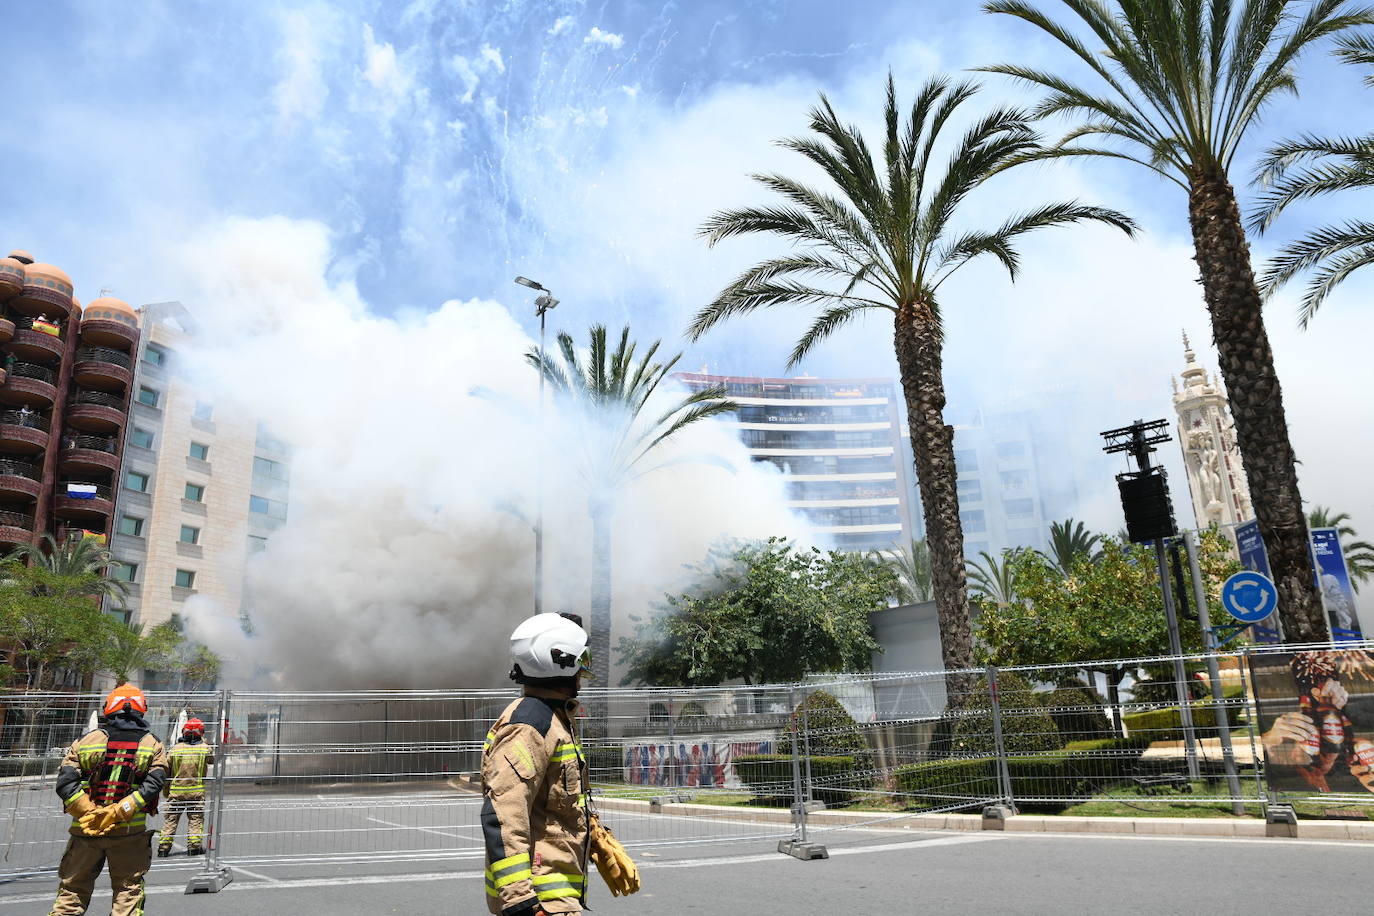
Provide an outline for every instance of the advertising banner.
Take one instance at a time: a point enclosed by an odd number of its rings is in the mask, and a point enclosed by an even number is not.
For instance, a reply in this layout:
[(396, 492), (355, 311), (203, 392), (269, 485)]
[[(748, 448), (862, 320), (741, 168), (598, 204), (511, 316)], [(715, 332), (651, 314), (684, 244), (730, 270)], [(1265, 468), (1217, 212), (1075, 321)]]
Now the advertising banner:
[[(1241, 564), (1248, 570), (1259, 573), (1272, 581), (1272, 575), (1264, 543), (1260, 533), (1258, 520), (1253, 520), (1236, 526), (1235, 533)], [(1276, 644), (1281, 641), (1277, 612), (1251, 627), (1252, 638), (1259, 644)]]
[(770, 754), (774, 752), (774, 740), (752, 740), (744, 736), (734, 739), (704, 738), (646, 738), (625, 747), (623, 778), (627, 784), (645, 786), (719, 788), (745, 788), (732, 763), (734, 757), (757, 754)]
[(1252, 655), (1249, 662), (1252, 680), (1256, 694), (1267, 781), (1273, 791), (1304, 794), (1329, 793), (1352, 795), (1374, 794), (1374, 655), (1362, 650), (1319, 650), (1299, 652)]
[(1340, 544), (1338, 528), (1317, 528), (1310, 531), (1312, 552), (1318, 587), (1331, 629), (1333, 642), (1359, 641), (1363, 639), (1356, 609), (1355, 594)]

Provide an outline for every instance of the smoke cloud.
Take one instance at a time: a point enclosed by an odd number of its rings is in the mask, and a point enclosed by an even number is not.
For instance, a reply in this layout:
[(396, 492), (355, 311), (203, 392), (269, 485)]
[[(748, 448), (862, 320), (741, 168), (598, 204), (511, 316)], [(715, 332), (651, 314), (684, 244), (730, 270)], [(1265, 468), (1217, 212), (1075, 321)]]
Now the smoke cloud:
[[(234, 609), (188, 608), (197, 633), (234, 660), (236, 674), (296, 687), (436, 687), (502, 684), (506, 636), (531, 610), (537, 378), (522, 356), (533, 343), (501, 303), (447, 301), (435, 310), (379, 318), (359, 296), (348, 268), (332, 265), (328, 232), (319, 224), (278, 218), (231, 219), (208, 226), (180, 245), (174, 260), (186, 301), (200, 322), (194, 350), (182, 361), (218, 407), (250, 414), (293, 447), (289, 521), (249, 563), (247, 594), (255, 635), (246, 639), (224, 623)], [(622, 494), (615, 518), (615, 608), (624, 634), (627, 614), (643, 611), (720, 537), (806, 536), (805, 528), (786, 508), (781, 475), (751, 462), (728, 420), (698, 424), (669, 446), (665, 458), (710, 454), (734, 468), (688, 461), (649, 475)], [(550, 397), (546, 462), (546, 607), (588, 613), (589, 522), (577, 462), (577, 429), (559, 423)]]

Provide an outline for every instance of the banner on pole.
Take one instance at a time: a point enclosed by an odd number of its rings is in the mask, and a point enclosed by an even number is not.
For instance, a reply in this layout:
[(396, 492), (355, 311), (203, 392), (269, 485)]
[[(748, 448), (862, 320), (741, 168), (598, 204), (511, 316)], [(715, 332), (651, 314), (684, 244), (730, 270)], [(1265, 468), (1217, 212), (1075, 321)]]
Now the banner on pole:
[(1333, 640), (1337, 642), (1359, 641), (1363, 639), (1356, 608), (1355, 594), (1340, 543), (1338, 528), (1313, 528), (1310, 533), (1312, 553), (1317, 584), (1330, 626)]
[[(1260, 574), (1272, 581), (1272, 574), (1257, 519), (1236, 526), (1235, 535), (1241, 564), (1247, 569)], [(1278, 644), (1281, 640), (1280, 627), (1277, 612), (1251, 627), (1252, 636), (1257, 643), (1266, 644)]]

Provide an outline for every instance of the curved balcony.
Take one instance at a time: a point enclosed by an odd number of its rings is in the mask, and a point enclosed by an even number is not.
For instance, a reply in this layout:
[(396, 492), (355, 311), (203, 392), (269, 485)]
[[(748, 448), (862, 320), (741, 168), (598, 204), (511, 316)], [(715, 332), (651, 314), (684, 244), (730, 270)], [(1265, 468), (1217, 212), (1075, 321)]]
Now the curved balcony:
[(47, 447), (49, 436), (49, 420), (37, 412), (25, 409), (17, 410), (0, 410), (0, 450), (28, 454), (37, 454)]
[[(60, 335), (60, 329), (55, 323), (49, 322), (42, 323), (36, 328), (36, 319), (24, 316), (17, 316), (14, 322), (15, 330), (10, 341), (9, 351), (20, 359), (38, 363), (42, 363), (61, 358), (65, 350), (65, 344)], [(57, 329), (59, 334), (53, 334), (41, 329), (43, 327)]]
[(108, 536), (104, 533), (104, 526), (96, 525), (95, 528), (87, 528), (72, 526), (63, 526), (58, 528), (57, 535), (58, 542), (63, 544), (74, 539), (78, 541), (93, 538), (98, 540), (102, 546), (108, 543)]
[(102, 434), (116, 433), (123, 428), (126, 418), (123, 398), (118, 396), (99, 391), (78, 390), (68, 402), (66, 421), (69, 426), (83, 432)]
[(73, 367), (74, 377), (78, 385), (84, 388), (106, 391), (121, 391), (132, 382), (132, 361), (129, 355), (120, 351), (101, 347), (84, 347), (77, 350)]
[(33, 528), (34, 519), (32, 514), (9, 510), (0, 510), (0, 544), (11, 546), (32, 543), (34, 535)]
[(82, 319), (80, 326), (80, 341), (83, 345), (112, 347), (118, 349), (130, 351), (135, 350), (139, 337), (139, 329), (113, 319), (87, 317)]
[[(83, 479), (74, 478), (59, 481), (57, 485), (57, 494), (54, 507), (56, 515), (62, 518), (77, 520), (100, 519), (99, 526), (104, 527), (103, 519), (108, 518), (113, 511), (113, 500), (111, 488), (107, 485), (95, 484)], [(84, 491), (90, 495), (82, 495)]]
[(15, 329), (15, 325), (13, 321), (7, 318), (0, 318), (0, 344), (8, 342), (13, 336)]
[(56, 278), (44, 275), (53, 272), (44, 265), (31, 265), (26, 268), (23, 289), (9, 302), (14, 311), (32, 317), (45, 316), (56, 321), (65, 322), (72, 308), (73, 294), (71, 286)]
[(117, 470), (119, 462), (116, 452), (116, 439), (111, 437), (84, 435), (69, 433), (62, 438), (59, 460), (61, 470), (79, 473), (104, 470), (111, 471)]
[(40, 477), (41, 471), (38, 465), (21, 460), (0, 458), (0, 495), (25, 497), (35, 500), (41, 491)]
[(14, 258), (0, 258), (0, 299), (7, 299), (17, 295), (22, 291), (24, 283), (25, 273), (23, 264)]
[(6, 376), (4, 384), (0, 389), (0, 403), (22, 405), (38, 409), (46, 409), (52, 406), (57, 396), (57, 390), (55, 386), (55, 376), (52, 370), (36, 364), (17, 361), (6, 366)]

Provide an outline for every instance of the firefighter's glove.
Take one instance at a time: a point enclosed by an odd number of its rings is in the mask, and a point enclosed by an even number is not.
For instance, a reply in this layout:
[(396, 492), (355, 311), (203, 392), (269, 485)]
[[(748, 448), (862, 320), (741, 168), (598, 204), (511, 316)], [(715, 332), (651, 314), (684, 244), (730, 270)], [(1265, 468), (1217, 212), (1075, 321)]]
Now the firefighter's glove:
[(97, 810), (97, 806), (84, 791), (64, 805), (64, 810), (79, 823), (85, 815)]
[(103, 836), (133, 819), (143, 808), (143, 798), (137, 791), (114, 803), (95, 809), (80, 818), (80, 825), (86, 834), (94, 836)]
[(637, 868), (623, 846), (609, 829), (602, 825), (594, 813), (590, 818), (590, 852), (600, 874), (614, 896), (627, 896), (640, 890), (640, 881)]
[(530, 897), (511, 907), (502, 910), (502, 916), (548, 916), (537, 897)]

